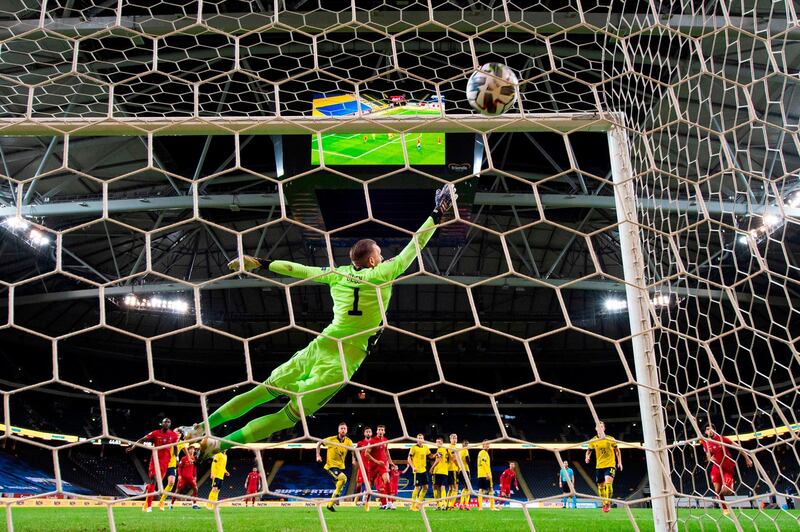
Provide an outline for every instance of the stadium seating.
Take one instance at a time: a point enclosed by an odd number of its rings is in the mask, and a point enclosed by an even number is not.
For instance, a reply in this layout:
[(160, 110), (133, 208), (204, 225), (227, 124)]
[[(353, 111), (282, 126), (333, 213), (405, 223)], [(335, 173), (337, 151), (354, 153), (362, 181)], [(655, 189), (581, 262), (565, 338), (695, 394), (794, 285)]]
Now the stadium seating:
[[(49, 468), (45, 462), (41, 468), (20, 457), (18, 453), (0, 450), (0, 496), (6, 496), (12, 494), (18, 494), (33, 495), (47, 493), (55, 490), (55, 480), (52, 471), (52, 455), (47, 453), (50, 458)], [(93, 491), (62, 478), (64, 491), (71, 493), (87, 495), (95, 493)], [(27, 448), (29, 446), (19, 446)]]
[(131, 458), (123, 454), (123, 449), (112, 446), (106, 446), (102, 455), (99, 450), (85, 451), (73, 451), (63, 454), (61, 468), (64, 478), (74, 478), (76, 482), (89, 486), (101, 495), (120, 495), (117, 485), (122, 484), (143, 484), (143, 479), (134, 466)]

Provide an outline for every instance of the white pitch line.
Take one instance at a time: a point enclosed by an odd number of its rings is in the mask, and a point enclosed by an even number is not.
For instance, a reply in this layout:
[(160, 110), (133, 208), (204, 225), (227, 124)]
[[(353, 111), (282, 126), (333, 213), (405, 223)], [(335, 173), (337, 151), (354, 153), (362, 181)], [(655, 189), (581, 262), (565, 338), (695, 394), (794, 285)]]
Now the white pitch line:
[(363, 152), (356, 156), (352, 156), (331, 151), (327, 151), (327, 153), (334, 153), (340, 156), (345, 157), (352, 159), (356, 159), (383, 148), (389, 145), (394, 143), (399, 142), (399, 138), (396, 140), (392, 140), (382, 145), (367, 151)]

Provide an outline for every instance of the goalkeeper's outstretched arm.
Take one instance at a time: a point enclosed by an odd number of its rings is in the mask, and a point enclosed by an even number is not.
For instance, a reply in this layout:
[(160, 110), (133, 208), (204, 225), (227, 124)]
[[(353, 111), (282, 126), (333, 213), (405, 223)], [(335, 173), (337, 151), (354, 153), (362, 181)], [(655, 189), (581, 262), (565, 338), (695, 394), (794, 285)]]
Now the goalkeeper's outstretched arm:
[[(374, 277), (381, 281), (387, 281), (394, 280), (405, 272), (416, 257), (417, 243), (420, 249), (424, 248), (432, 236), (441, 218), (442, 214), (452, 207), (454, 200), (458, 198), (453, 185), (445, 185), (436, 192), (434, 209), (415, 235), (414, 239), (409, 242), (397, 257), (381, 263), (374, 267)], [(233, 271), (238, 271), (242, 269), (247, 272), (259, 269), (267, 269), (274, 273), (301, 279), (312, 278), (317, 282), (328, 284), (337, 276), (330, 269), (303, 265), (287, 261), (275, 261), (244, 255), (241, 260), (237, 258), (228, 263), (228, 268)]]
[(433, 235), (436, 226), (440, 221), (442, 214), (450, 208), (457, 197), (453, 185), (446, 185), (436, 192), (435, 201), (435, 208), (411, 240), (397, 256), (380, 264), (374, 268), (376, 277), (384, 281), (394, 280), (406, 271), (416, 257), (417, 243), (421, 251), (425, 247)]
[[(242, 268), (246, 271), (253, 271), (259, 269), (266, 269), (276, 274), (300, 279), (313, 278), (314, 281), (322, 283), (329, 284), (334, 275), (329, 268), (309, 266), (289, 261), (262, 259), (246, 255), (242, 256)], [(240, 268), (240, 261), (237, 257), (228, 263), (228, 268), (233, 271), (238, 271)]]

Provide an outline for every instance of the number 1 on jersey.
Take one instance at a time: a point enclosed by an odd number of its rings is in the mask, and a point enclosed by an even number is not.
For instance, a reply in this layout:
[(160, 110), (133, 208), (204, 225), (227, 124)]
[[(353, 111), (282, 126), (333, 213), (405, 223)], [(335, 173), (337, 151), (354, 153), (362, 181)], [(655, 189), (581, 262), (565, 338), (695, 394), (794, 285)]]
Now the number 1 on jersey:
[(357, 287), (353, 289), (354, 291), (354, 296), (353, 305), (352, 309), (348, 311), (348, 315), (355, 316), (360, 316), (364, 313), (358, 309), (359, 297), (359, 292), (360, 288)]

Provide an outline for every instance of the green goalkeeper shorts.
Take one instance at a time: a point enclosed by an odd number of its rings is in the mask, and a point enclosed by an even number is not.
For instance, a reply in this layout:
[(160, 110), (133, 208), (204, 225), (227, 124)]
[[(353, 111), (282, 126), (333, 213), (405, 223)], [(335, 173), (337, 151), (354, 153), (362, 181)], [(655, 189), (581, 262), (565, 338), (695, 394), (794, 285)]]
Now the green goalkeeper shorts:
[[(358, 362), (347, 366), (347, 375), (343, 373), (337, 342), (319, 336), (305, 348), (298, 352), (287, 361), (274, 369), (265, 383), (269, 387), (279, 388), (280, 390), (269, 389), (269, 393), (276, 397), (287, 395), (294, 410), (299, 414), (298, 400), (302, 400), (303, 412), (306, 416), (314, 413), (331, 399), (344, 385), (344, 381), (353, 375), (366, 355), (366, 350), (361, 357), (358, 353), (348, 353), (353, 348), (345, 350), (347, 360)], [(292, 394), (302, 394), (302, 396), (296, 396)]]

